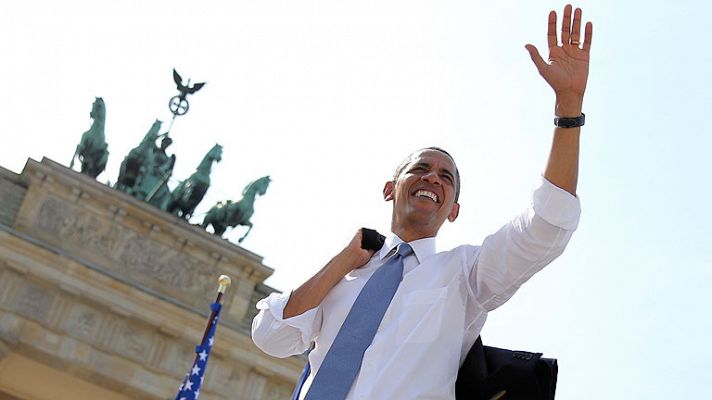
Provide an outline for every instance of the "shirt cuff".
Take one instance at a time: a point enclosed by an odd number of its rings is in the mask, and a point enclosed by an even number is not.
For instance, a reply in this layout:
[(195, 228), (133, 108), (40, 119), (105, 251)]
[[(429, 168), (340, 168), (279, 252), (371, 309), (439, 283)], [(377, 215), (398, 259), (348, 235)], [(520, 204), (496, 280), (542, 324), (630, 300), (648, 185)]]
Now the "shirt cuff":
[(579, 198), (564, 190), (556, 186), (542, 176), (541, 181), (534, 189), (532, 203), (534, 212), (547, 222), (553, 225), (566, 230), (573, 231), (578, 227), (581, 211)]
[(317, 313), (318, 307), (313, 308), (299, 315), (287, 319), (283, 318), (283, 313), (291, 295), (291, 291), (290, 293), (271, 293), (268, 297), (261, 300), (256, 304), (257, 309), (262, 310), (267, 310), (273, 317), (276, 320), (298, 329), (303, 332), (310, 331)]

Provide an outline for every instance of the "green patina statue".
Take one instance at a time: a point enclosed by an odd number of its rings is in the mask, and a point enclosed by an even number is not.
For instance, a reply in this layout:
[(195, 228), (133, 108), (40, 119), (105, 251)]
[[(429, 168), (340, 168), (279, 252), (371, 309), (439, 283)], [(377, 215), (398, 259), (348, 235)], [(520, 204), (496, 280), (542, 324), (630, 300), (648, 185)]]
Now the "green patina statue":
[(142, 199), (146, 197), (140, 195), (139, 189), (142, 185), (142, 182), (146, 177), (154, 162), (154, 154), (155, 142), (159, 136), (159, 131), (161, 127), (161, 121), (156, 120), (137, 147), (133, 148), (123, 160), (120, 167), (119, 176), (115, 185), (115, 188), (129, 194)]
[(165, 210), (187, 220), (191, 217), (198, 203), (202, 200), (210, 185), (210, 175), (212, 163), (221, 161), (222, 153), (222, 146), (216, 144), (205, 156), (193, 174), (186, 180), (181, 182), (175, 190), (171, 194), (166, 206)]
[(165, 211), (170, 199), (170, 190), (167, 183), (172, 174), (176, 159), (175, 155), (167, 155), (166, 150), (172, 143), (172, 139), (166, 136), (162, 139), (160, 147), (155, 147), (154, 152), (153, 164), (143, 182), (140, 191), (141, 194), (145, 193), (145, 201)]
[(253, 224), (249, 221), (254, 212), (254, 203), (257, 195), (264, 195), (271, 181), (270, 176), (265, 176), (254, 181), (247, 185), (243, 191), (243, 198), (237, 202), (233, 202), (229, 200), (225, 203), (219, 202), (208, 211), (202, 224), (202, 228), (207, 228), (208, 225), (212, 225), (215, 235), (222, 236), (228, 226), (233, 227), (240, 225), (244, 226), (248, 226), (248, 230), (238, 241), (241, 243), (251, 231)]
[[(172, 139), (168, 137), (168, 132), (159, 134), (162, 124), (161, 120), (156, 120), (138, 145), (130, 151), (122, 161), (115, 188), (152, 205), (187, 220), (192, 216), (197, 205), (201, 202), (210, 186), (210, 174), (213, 162), (220, 162), (222, 157), (222, 146), (216, 144), (205, 156), (189, 179), (182, 181), (172, 193), (168, 186), (176, 160), (176, 156), (167, 154), (166, 150), (172, 143)], [(222, 236), (228, 227), (247, 226), (247, 230), (239, 240), (240, 243), (247, 237), (253, 226), (250, 219), (254, 213), (254, 203), (258, 195), (264, 195), (271, 181), (270, 176), (265, 176), (250, 183), (244, 188), (241, 199), (236, 202), (230, 200), (219, 202), (209, 210), (202, 223), (203, 229), (211, 225), (216, 236)], [(109, 154), (104, 132), (106, 111), (105, 104), (101, 97), (96, 97), (90, 115), (92, 122), (90, 129), (83, 134), (70, 163), (72, 169), (77, 158), (81, 161), (81, 172), (95, 178), (105, 170)], [(179, 75), (174, 70), (174, 78), (182, 95), (174, 97), (181, 103), (179, 112), (170, 108), (175, 117), (186, 113), (188, 108), (186, 96), (200, 89), (205, 84), (183, 85)], [(163, 137), (159, 146), (156, 142)]]
[(105, 169), (109, 154), (104, 132), (106, 110), (104, 101), (101, 97), (97, 97), (93, 104), (90, 116), (93, 120), (90, 129), (83, 134), (70, 163), (70, 168), (73, 168), (75, 159), (79, 158), (81, 165), (81, 172), (95, 178)]
[[(115, 188), (120, 190), (162, 209), (166, 208), (170, 195), (167, 183), (172, 173), (175, 162), (175, 155), (167, 156), (166, 149), (172, 142), (166, 133), (158, 134), (162, 124), (161, 120), (156, 120), (139, 145), (130, 151), (121, 164), (119, 175)], [(156, 146), (156, 141), (163, 136), (160, 146)]]

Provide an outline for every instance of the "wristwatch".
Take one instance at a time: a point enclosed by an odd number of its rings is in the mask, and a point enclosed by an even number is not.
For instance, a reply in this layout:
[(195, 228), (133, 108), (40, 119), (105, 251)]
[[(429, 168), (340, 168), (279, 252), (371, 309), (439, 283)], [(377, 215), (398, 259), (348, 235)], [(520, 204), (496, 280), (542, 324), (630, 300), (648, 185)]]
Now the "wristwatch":
[(585, 114), (583, 113), (578, 117), (558, 117), (554, 118), (554, 126), (561, 128), (571, 128), (580, 127), (585, 124)]

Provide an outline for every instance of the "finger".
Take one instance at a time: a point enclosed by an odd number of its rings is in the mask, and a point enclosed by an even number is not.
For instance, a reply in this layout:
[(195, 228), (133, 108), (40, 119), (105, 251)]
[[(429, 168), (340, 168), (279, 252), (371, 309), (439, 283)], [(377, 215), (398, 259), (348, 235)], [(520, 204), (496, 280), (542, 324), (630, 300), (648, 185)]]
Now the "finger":
[(579, 7), (574, 12), (574, 16), (573, 21), (571, 37), (571, 44), (577, 46), (580, 44), (580, 31), (581, 25), (582, 11)]
[(571, 20), (571, 14), (572, 6), (569, 4), (565, 6), (563, 14), (561, 33), (562, 33), (562, 44), (570, 44)]
[(529, 53), (529, 54), (538, 71), (541, 73), (548, 64), (544, 60), (539, 53), (537, 48), (530, 44), (524, 46)]
[(588, 22), (585, 27), (584, 39), (583, 46), (583, 50), (587, 52), (589, 52), (591, 47), (593, 31), (593, 26), (591, 22)]
[(547, 37), (548, 47), (551, 48), (557, 46), (556, 20), (557, 16), (555, 11), (550, 11), (548, 18), (548, 26)]
[(356, 246), (356, 245), (360, 246), (363, 240), (363, 233), (362, 229), (358, 229), (356, 232), (349, 245), (352, 246)]

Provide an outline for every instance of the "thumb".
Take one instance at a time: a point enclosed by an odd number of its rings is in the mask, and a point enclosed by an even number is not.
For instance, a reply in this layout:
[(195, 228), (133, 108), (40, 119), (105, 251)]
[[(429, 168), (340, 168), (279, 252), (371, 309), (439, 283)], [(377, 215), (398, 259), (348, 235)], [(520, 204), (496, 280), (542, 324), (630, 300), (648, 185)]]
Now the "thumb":
[(529, 53), (530, 57), (540, 73), (542, 73), (542, 70), (548, 65), (543, 59), (540, 55), (537, 48), (530, 44), (526, 44), (525, 48)]

